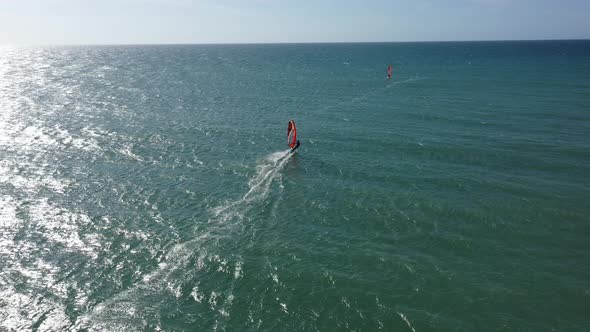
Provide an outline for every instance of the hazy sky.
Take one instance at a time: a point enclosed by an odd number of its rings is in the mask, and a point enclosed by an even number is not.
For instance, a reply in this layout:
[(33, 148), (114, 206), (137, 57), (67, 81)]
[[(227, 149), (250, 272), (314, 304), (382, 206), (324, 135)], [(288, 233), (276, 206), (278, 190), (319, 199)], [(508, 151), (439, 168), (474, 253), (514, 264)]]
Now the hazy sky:
[(0, 0), (0, 44), (88, 44), (201, 43), (384, 41), (545, 39), (590, 39), (590, 0), (353, 0), (94, 0)]

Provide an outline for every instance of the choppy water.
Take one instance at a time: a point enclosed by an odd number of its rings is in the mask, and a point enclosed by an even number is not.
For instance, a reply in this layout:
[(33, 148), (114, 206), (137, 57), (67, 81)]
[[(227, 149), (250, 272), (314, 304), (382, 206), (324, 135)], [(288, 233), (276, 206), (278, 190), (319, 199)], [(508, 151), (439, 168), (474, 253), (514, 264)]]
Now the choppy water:
[[(130, 331), (139, 330), (366, 331), (589, 330), (590, 284), (590, 41), (536, 42), (178, 46), (0, 48), (0, 330), (79, 330)], [(285, 142), (287, 120), (296, 119), (301, 146), (296, 154), (289, 154)], [(385, 78), (388, 63), (395, 69), (392, 81)]]

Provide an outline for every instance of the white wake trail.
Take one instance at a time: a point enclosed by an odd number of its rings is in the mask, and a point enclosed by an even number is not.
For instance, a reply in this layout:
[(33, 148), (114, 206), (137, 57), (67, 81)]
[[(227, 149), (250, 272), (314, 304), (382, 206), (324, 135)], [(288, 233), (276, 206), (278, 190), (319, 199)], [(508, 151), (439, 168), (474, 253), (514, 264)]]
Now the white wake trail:
[(270, 191), (270, 187), (274, 180), (279, 176), (281, 171), (293, 154), (288, 150), (273, 153), (265, 157), (261, 164), (258, 165), (256, 175), (248, 182), (249, 190), (242, 198), (213, 209), (215, 217), (218, 217), (218, 221), (225, 221), (244, 213), (251, 207), (253, 202), (262, 200), (267, 197)]
[[(272, 183), (281, 176), (281, 171), (293, 155), (289, 150), (274, 152), (266, 157), (256, 166), (256, 173), (248, 182), (248, 191), (240, 198), (212, 209), (212, 217), (202, 231), (190, 240), (172, 246), (165, 255), (165, 259), (161, 262), (155, 270), (143, 276), (140, 282), (128, 289), (115, 295), (98, 305), (81, 317), (75, 325), (73, 329), (108, 330), (141, 330), (143, 324), (159, 315), (157, 308), (158, 302), (163, 300), (167, 296), (183, 296), (180, 290), (184, 287), (184, 283), (201, 270), (206, 270), (206, 264), (220, 264), (224, 269), (223, 273), (227, 273), (236, 279), (240, 278), (242, 263), (239, 259), (239, 255), (234, 255), (230, 257), (222, 257), (216, 253), (216, 245), (223, 236), (231, 236), (232, 229), (238, 227), (242, 218), (256, 203), (265, 200), (270, 192)], [(200, 294), (201, 290), (193, 289), (193, 293)], [(152, 307), (145, 304), (153, 303)]]

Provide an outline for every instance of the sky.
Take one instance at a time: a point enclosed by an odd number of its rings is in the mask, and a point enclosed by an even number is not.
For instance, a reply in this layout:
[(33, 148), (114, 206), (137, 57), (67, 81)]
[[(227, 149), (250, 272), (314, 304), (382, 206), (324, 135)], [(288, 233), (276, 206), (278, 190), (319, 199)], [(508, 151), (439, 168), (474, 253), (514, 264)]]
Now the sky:
[(590, 0), (285, 0), (14, 0), (0, 0), (0, 45), (116, 44), (247, 43), (332, 42), (507, 40), (552, 39), (590, 39)]

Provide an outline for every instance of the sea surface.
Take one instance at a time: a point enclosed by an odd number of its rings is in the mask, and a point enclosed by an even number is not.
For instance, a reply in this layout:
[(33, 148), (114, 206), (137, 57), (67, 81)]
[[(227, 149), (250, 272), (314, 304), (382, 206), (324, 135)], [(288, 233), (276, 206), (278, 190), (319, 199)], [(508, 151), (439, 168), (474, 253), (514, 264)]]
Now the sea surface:
[[(590, 41), (533, 41), (519, 42), (109, 46), (0, 47), (0, 331), (535, 331), (590, 331)], [(290, 155), (285, 138), (288, 120), (295, 119), (302, 147)], [(393, 78), (386, 79), (387, 65), (393, 65)]]

